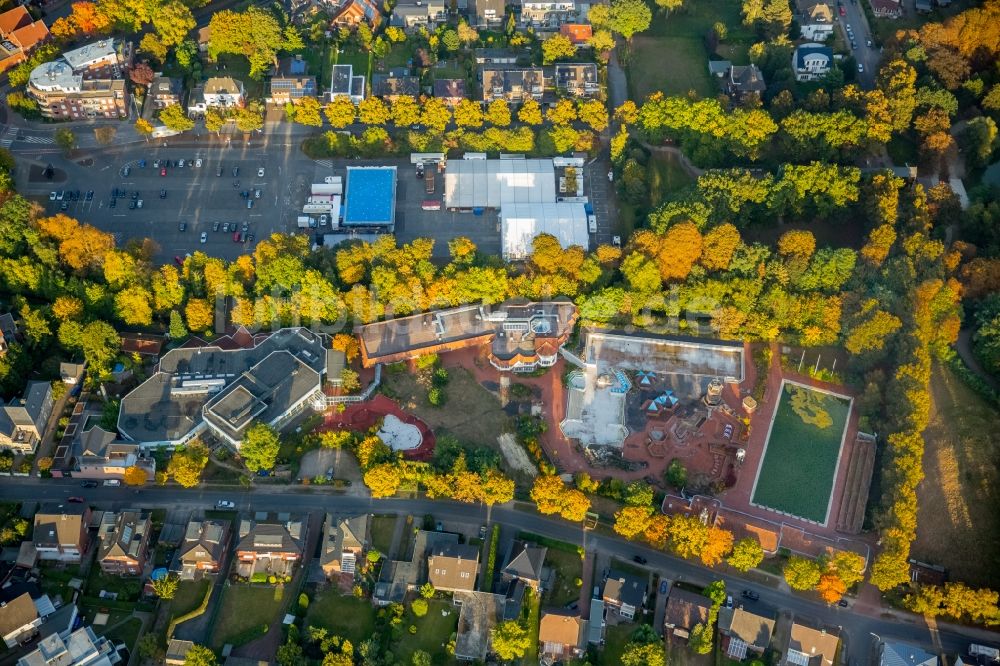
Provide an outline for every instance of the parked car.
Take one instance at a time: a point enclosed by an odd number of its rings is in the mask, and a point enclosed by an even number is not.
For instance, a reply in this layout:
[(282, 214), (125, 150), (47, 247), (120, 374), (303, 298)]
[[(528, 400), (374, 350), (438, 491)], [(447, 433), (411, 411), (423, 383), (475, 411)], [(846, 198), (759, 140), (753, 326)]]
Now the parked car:
[(254, 200), (252, 199), (248, 199), (247, 202), (247, 209), (252, 209)]
[(858, 71), (859, 73), (863, 73), (864, 71), (864, 67), (862, 63), (858, 63)]
[(82, 497), (77, 496), (67, 497), (67, 501), (71, 503), (85, 503), (85, 499)]
[(242, 230), (243, 232), (247, 232), (249, 229), (249, 224), (248, 222), (244, 222), (242, 225)]
[(179, 159), (177, 164), (178, 168), (183, 168), (185, 165), (185, 160), (183, 159)]
[(727, 595), (725, 605), (726, 608), (731, 609), (733, 608), (733, 599), (731, 595)]
[(660, 583), (659, 590), (659, 594), (663, 595), (667, 593), (668, 587), (668, 582), (666, 579), (662, 579)]
[(230, 225), (227, 221), (222, 224), (222, 231), (225, 232), (229, 232), (230, 230)]
[(86, 488), (94, 488), (98, 487), (98, 483), (96, 481), (90, 480), (86, 480), (81, 483), (81, 487)]
[(235, 509), (236, 507), (235, 502), (228, 500), (219, 500), (216, 504), (216, 509)]
[(221, 166), (220, 165), (217, 169), (217, 177), (221, 177), (223, 172), (223, 167)]
[(751, 590), (747, 589), (742, 591), (742, 597), (751, 601), (759, 601), (759, 594)]
[(56, 199), (60, 201), (64, 199), (65, 192), (63, 191), (58, 191), (57, 194)]
[(248, 234), (246, 238), (246, 242), (251, 243), (255, 240), (255, 235), (251, 233), (249, 234)]
[(63, 201), (60, 206), (60, 210), (63, 211), (67, 211), (68, 209), (68, 203), (65, 201)]
[(234, 178), (238, 177), (239, 171), (239, 167), (237, 166), (235, 167), (233, 167), (232, 174)]
[(180, 222), (179, 225), (179, 231), (184, 232), (184, 230), (185, 232), (187, 227), (186, 222)]
[(49, 200), (51, 201), (55, 201), (57, 197), (57, 192), (53, 191), (50, 192)]
[(212, 231), (214, 232), (218, 232), (220, 228), (220, 223), (218, 222), (214, 222), (213, 224)]
[(479, 532), (481, 540), (482, 539), (486, 539), (487, 529), (486, 525), (482, 525)]
[(200, 243), (205, 244), (207, 241), (207, 236), (208, 238), (207, 232), (202, 232), (200, 238)]
[(125, 166), (122, 171), (122, 173), (124, 177), (128, 177), (130, 173), (130, 168), (129, 166)]
[(233, 235), (233, 242), (240, 242), (240, 232), (236, 231)]
[(202, 158), (197, 158), (195, 161), (195, 167), (198, 168), (202, 167), (203, 163), (203, 162)]
[(424, 178), (424, 167), (423, 162), (418, 162), (416, 166), (415, 173), (418, 180)]
[(264, 177), (265, 171), (266, 170), (262, 167), (260, 167), (257, 172), (257, 176), (260, 177)]
[(165, 199), (167, 194), (166, 190), (161, 188), (159, 196), (161, 199)]
[(846, 16), (846, 11), (844, 7), (842, 5), (839, 9), (840, 16)]
[(845, 599), (841, 599), (838, 603), (839, 608), (840, 607), (847, 608), (849, 604), (848, 603)]
[(261, 198), (261, 191), (259, 188), (254, 190), (254, 198), (259, 199)]
[(115, 198), (111, 198), (109, 204), (109, 208), (115, 208), (116, 206), (117, 199)]
[(134, 191), (132, 194), (131, 198), (136, 201), (139, 197), (139, 193), (138, 191)]
[(144, 200), (140, 199), (136, 201), (137, 208), (141, 209), (143, 206), (143, 201)]
[(160, 171), (160, 176), (166, 176), (166, 168), (161, 168)]
[(133, 210), (135, 209), (137, 205), (136, 201), (129, 201), (129, 205), (128, 206), (129, 210)]
[(92, 190), (88, 190), (85, 197), (86, 201), (92, 201), (94, 196), (94, 191)]
[(633, 561), (639, 564), (643, 565), (647, 564), (648, 560), (646, 558), (639, 555), (636, 555), (632, 557)]
[(152, 165), (154, 169), (156, 168), (160, 168), (160, 161), (159, 159), (155, 159)]

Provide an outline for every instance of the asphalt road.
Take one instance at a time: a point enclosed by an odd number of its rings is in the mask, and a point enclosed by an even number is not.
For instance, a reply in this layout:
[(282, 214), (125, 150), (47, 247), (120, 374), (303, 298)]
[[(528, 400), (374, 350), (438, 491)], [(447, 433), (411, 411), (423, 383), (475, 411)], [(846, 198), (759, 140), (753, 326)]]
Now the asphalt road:
[[(667, 578), (703, 585), (720, 576), (732, 592), (753, 587), (760, 595), (759, 608), (792, 613), (803, 620), (842, 631), (845, 641), (841, 663), (850, 666), (871, 664), (872, 635), (911, 643), (953, 654), (965, 651), (970, 642), (1000, 643), (1000, 634), (973, 628), (951, 626), (934, 631), (920, 618), (904, 614), (900, 617), (870, 617), (849, 608), (833, 607), (751, 582), (737, 576), (717, 574), (695, 564), (656, 550), (608, 536), (585, 532), (579, 525), (540, 516), (505, 505), (493, 508), (491, 520), (513, 529), (528, 531), (585, 547), (588, 551), (599, 552), (628, 560), (638, 553), (647, 558), (649, 567)], [(109, 488), (83, 489), (74, 481), (12, 479), (0, 483), (0, 499), (20, 501), (63, 501), (69, 496), (84, 495), (89, 503), (113, 509), (140, 504), (147, 508), (212, 507), (220, 498), (235, 501), (240, 510), (371, 512), (385, 513), (432, 514), (439, 520), (486, 521), (486, 508), (443, 501), (420, 499), (374, 499), (333, 495), (318, 490), (300, 491), (285, 487), (275, 488), (261, 487), (252, 492), (240, 490), (193, 490), (180, 492), (172, 488), (147, 487), (138, 492), (128, 488)]]
[[(861, 88), (868, 90), (873, 88), (878, 66), (881, 59), (881, 50), (874, 45), (871, 27), (869, 25), (860, 2), (865, 0), (841, 0), (846, 15), (838, 18), (842, 35), (850, 47), (850, 42), (846, 34), (846, 26), (850, 25), (853, 31), (857, 48), (851, 52), (859, 64), (863, 65), (865, 71), (857, 73), (857, 79)], [(873, 47), (867, 47), (868, 40), (872, 40)]]

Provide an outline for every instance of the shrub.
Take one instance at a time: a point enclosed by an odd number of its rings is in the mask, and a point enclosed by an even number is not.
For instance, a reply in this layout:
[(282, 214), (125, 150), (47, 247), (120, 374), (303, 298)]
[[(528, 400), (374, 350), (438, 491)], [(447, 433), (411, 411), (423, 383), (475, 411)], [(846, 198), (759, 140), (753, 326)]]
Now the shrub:
[(416, 598), (411, 603), (411, 611), (415, 617), (423, 617), (427, 614), (429, 607), (427, 600), (423, 598)]
[(445, 395), (440, 387), (434, 386), (428, 393), (428, 401), (431, 406), (440, 406), (444, 404), (445, 400)]
[(250, 578), (250, 583), (265, 583), (268, 581), (268, 577), (266, 573), (253, 573)]

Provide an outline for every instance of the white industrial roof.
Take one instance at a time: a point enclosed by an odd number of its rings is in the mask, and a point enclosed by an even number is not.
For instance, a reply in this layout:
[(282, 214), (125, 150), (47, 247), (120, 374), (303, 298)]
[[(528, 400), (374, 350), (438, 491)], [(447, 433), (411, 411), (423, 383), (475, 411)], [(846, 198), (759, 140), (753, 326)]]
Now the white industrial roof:
[(82, 89), (83, 79), (81, 75), (75, 74), (68, 63), (58, 60), (41, 64), (31, 71), (29, 78), (30, 86), (43, 91), (77, 92)]
[(505, 259), (523, 259), (530, 254), (532, 240), (539, 234), (546, 233), (556, 237), (563, 248), (577, 245), (589, 250), (589, 241), (587, 215), (583, 203), (558, 202), (560, 203), (518, 203), (504, 204), (500, 211), (502, 238), (502, 252)]
[(448, 162), (445, 177), (445, 189), (444, 196), (446, 208), (500, 208), (507, 204), (539, 204), (556, 202), (555, 170), (551, 159), (527, 159), (522, 160), (453, 160)]

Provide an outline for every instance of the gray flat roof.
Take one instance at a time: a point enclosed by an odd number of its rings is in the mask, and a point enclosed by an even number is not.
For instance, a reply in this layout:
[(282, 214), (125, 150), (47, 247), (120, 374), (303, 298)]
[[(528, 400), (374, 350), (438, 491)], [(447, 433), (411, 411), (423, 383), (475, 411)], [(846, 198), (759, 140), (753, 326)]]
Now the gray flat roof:
[(284, 351), (315, 374), (325, 375), (327, 354), (322, 338), (304, 328), (286, 328), (275, 332), (253, 348), (225, 350), (215, 347), (173, 349), (162, 357), (158, 372), (123, 398), (118, 424), (119, 432), (134, 442), (164, 443), (180, 441), (193, 429), (202, 423), (202, 407), (270, 355), (278, 351)]

